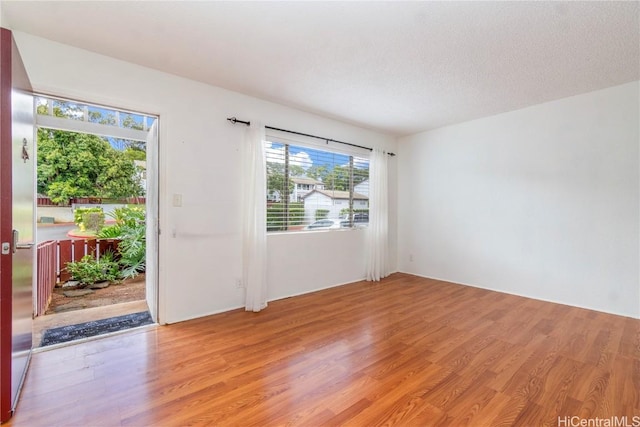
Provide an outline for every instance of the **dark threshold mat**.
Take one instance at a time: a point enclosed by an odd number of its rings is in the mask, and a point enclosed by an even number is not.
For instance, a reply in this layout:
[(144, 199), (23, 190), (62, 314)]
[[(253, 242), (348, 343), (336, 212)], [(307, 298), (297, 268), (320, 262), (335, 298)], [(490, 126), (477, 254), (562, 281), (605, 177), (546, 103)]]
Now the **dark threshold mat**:
[(145, 311), (116, 317), (61, 327), (46, 330), (43, 334), (41, 343), (41, 347), (80, 339), (141, 326), (153, 323), (149, 312)]

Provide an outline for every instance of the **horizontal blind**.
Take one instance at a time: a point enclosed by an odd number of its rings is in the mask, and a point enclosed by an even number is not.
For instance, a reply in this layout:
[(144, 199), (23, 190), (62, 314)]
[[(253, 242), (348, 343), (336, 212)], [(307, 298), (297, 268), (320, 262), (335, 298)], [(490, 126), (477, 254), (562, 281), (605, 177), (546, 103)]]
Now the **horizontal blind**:
[(367, 158), (292, 144), (279, 140), (265, 141), (265, 150), (267, 177), (267, 231), (291, 231), (341, 229), (366, 226), (368, 222), (369, 170), (369, 162)]

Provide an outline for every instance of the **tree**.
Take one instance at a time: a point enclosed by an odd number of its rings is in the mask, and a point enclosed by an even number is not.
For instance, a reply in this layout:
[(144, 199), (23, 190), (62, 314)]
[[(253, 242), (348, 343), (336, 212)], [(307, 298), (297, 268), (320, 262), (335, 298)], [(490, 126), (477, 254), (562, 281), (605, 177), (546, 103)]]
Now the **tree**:
[(307, 169), (306, 174), (308, 177), (314, 179), (318, 181), (325, 182), (326, 178), (329, 174), (330, 171), (326, 165), (313, 165)]
[(133, 161), (122, 152), (114, 149), (105, 139), (97, 136), (66, 131), (38, 129), (38, 193), (47, 195), (55, 203), (66, 202), (69, 198), (80, 197), (91, 197), (116, 198), (141, 196), (144, 192), (140, 182), (140, 177)]
[(302, 177), (306, 175), (303, 167), (298, 165), (290, 164), (289, 167), (289, 171), (290, 177)]
[[(349, 187), (349, 167), (336, 165), (330, 168), (326, 165), (314, 165), (306, 170), (306, 175), (311, 178), (315, 179), (324, 183), (326, 190), (335, 190), (348, 191)], [(353, 168), (353, 174), (354, 186), (368, 179), (369, 173), (369, 168)]]
[(289, 179), (287, 188), (285, 190), (285, 177), (284, 164), (276, 162), (266, 162), (267, 182), (267, 188), (269, 192), (277, 191), (281, 199), (289, 196), (293, 190), (293, 182)]
[(366, 168), (354, 168), (354, 186), (355, 186), (369, 179), (369, 169), (368, 167)]
[(349, 166), (339, 166), (335, 165), (330, 171), (323, 181), (325, 185), (325, 189), (332, 190), (349, 191)]
[(123, 153), (125, 157), (126, 158), (130, 160), (146, 161), (146, 152), (142, 149), (139, 148), (131, 145), (126, 147)]

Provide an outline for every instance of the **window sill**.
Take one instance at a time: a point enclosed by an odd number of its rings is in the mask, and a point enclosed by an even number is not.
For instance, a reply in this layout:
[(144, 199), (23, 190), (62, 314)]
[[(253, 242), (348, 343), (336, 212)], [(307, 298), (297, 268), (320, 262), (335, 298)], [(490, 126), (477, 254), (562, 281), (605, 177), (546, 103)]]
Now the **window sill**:
[(324, 234), (337, 232), (337, 233), (358, 231), (367, 229), (367, 227), (361, 227), (359, 228), (349, 228), (339, 229), (317, 230), (311, 230), (289, 231), (279, 231), (267, 232), (267, 236), (294, 235), (301, 235), (316, 234), (320, 233)]

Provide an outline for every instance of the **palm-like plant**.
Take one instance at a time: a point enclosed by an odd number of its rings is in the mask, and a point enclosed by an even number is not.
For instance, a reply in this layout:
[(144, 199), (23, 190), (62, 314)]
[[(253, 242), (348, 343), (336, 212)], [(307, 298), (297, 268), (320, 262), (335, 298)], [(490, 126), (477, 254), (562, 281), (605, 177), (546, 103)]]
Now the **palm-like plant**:
[(146, 214), (144, 209), (139, 207), (124, 207), (116, 209), (108, 215), (116, 220), (116, 224), (102, 229), (98, 236), (100, 238), (117, 238), (121, 240), (118, 246), (118, 252), (120, 256), (119, 264), (123, 267), (120, 273), (122, 278), (131, 278), (146, 270), (146, 225), (145, 218)]
[(118, 251), (121, 257), (119, 262), (122, 267), (121, 274), (122, 278), (131, 278), (146, 270), (146, 228), (144, 222), (141, 225), (133, 227), (127, 226), (123, 226), (123, 233), (120, 237), (121, 241), (118, 247)]

